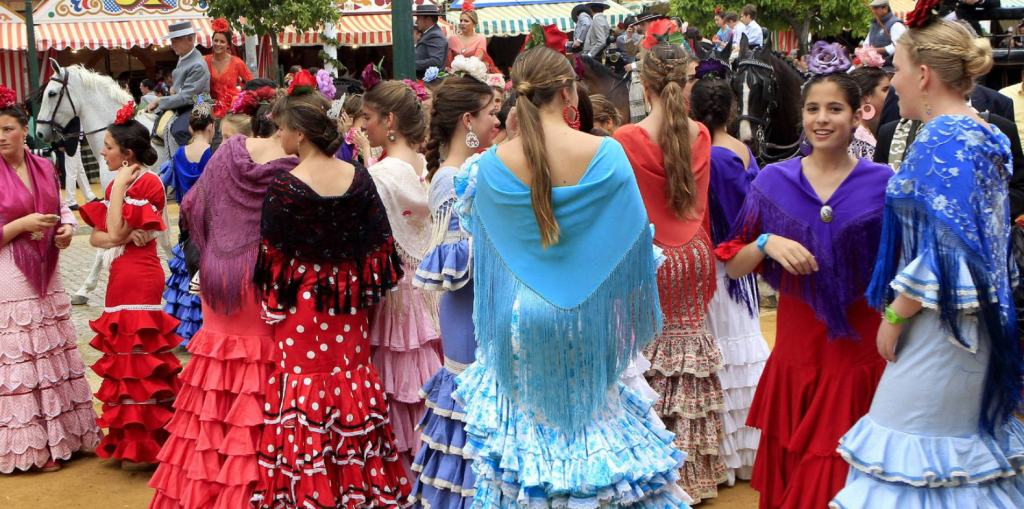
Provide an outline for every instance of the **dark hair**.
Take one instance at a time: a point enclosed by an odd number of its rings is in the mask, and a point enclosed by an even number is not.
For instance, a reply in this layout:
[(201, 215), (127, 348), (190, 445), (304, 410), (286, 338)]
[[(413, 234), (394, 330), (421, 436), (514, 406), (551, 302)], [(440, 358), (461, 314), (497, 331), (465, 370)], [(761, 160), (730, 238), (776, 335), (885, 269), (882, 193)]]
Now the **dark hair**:
[(741, 14), (749, 16), (752, 19), (756, 19), (757, 9), (755, 5), (751, 4), (746, 4), (741, 10)]
[(265, 78), (253, 78), (244, 84), (242, 88), (243, 91), (255, 91), (260, 89), (264, 87), (269, 87), (277, 90), (277, 83), (272, 80)]
[(603, 123), (610, 120), (617, 126), (622, 125), (622, 115), (612, 102), (603, 95), (597, 94), (589, 97), (593, 109), (594, 121), (597, 123)]
[(803, 87), (801, 95), (801, 109), (805, 105), (811, 89), (818, 84), (827, 83), (834, 83), (840, 90), (847, 104), (855, 111), (861, 107), (862, 95), (861, 91), (855, 80), (845, 73), (834, 73), (826, 75), (814, 75), (807, 81)]
[(593, 127), (589, 132), (589, 134), (596, 136), (603, 137), (608, 137), (612, 135), (600, 127)]
[(165, 84), (161, 83), (160, 82), (153, 90), (154, 94), (158, 94), (164, 96), (168, 95), (169, 91), (167, 86)]
[(444, 82), (446, 78), (438, 77), (433, 80), (428, 82), (424, 81), (423, 86), (432, 93), (438, 89)]
[(152, 91), (156, 88), (156, 82), (148, 78), (146, 79), (141, 80), (140, 85), (141, 86), (146, 88)]
[(294, 65), (289, 68), (288, 73), (291, 74), (295, 74), (299, 73), (302, 69), (302, 67), (298, 65)]
[(363, 96), (360, 94), (354, 94), (346, 97), (343, 107), (344, 112), (353, 120), (363, 115)]
[(684, 38), (688, 40), (693, 40), (699, 43), (703, 38), (702, 34), (700, 29), (694, 26), (689, 26), (684, 33)]
[(502, 97), (501, 108), (498, 113), (499, 127), (500, 130), (505, 130), (507, 120), (512, 108), (515, 107), (518, 96), (514, 88), (505, 91)]
[(135, 159), (140, 163), (146, 166), (150, 166), (156, 163), (158, 156), (156, 150), (152, 147), (151, 142), (150, 130), (137, 121), (133, 119), (121, 124), (110, 124), (106, 129), (123, 153), (130, 151), (135, 155)]
[(451, 140), (465, 112), (475, 116), (493, 104), (494, 92), (490, 86), (472, 77), (456, 76), (446, 80), (444, 86), (438, 88), (433, 97), (433, 110), (430, 116), (429, 140), (426, 148), (427, 170), (428, 168), (427, 180), (430, 181), (440, 166), (441, 152), (442, 146), (448, 147), (461, 140)]
[(224, 36), (229, 45), (231, 40), (231, 36), (230, 32), (213, 32), (212, 36), (211, 37), (211, 43), (215, 36), (219, 34)]
[(578, 86), (578, 118), (580, 126), (579, 129), (580, 132), (589, 133), (594, 127), (594, 114), (593, 107), (590, 101), (589, 94), (585, 91), (585, 87), (581, 82)]
[(13, 117), (22, 127), (27, 127), (29, 122), (29, 117), (24, 107), (19, 104), (15, 104), (7, 108), (0, 109), (0, 116), (4, 116), (4, 115)]
[(672, 133), (661, 137), (660, 142), (667, 179), (666, 194), (669, 201), (669, 206), (679, 218), (686, 219), (698, 202), (698, 191), (692, 166), (687, 99), (683, 95), (683, 89), (687, 81), (687, 68), (691, 60), (681, 46), (662, 42), (651, 48), (644, 57), (641, 78), (649, 91), (660, 96), (664, 108), (662, 133)]
[(300, 95), (286, 96), (279, 99), (272, 106), (271, 114), (276, 124), (304, 134), (306, 138), (325, 154), (333, 156), (344, 141), (344, 135), (337, 130), (336, 122), (326, 115), (332, 104), (322, 94), (314, 92)]
[(735, 114), (735, 97), (728, 80), (716, 78), (705, 78), (697, 81), (692, 87), (690, 99), (690, 114), (693, 119), (705, 125), (713, 136), (717, 129), (726, 128), (730, 125)]
[(377, 85), (363, 96), (364, 108), (369, 108), (382, 116), (392, 112), (395, 116), (395, 128), (411, 145), (420, 144), (425, 138), (428, 130), (427, 117), (423, 104), (410, 86), (400, 81), (387, 81)]
[(714, 13), (714, 17), (722, 18), (724, 20), (727, 13), (722, 11), (718, 11)]
[(739, 18), (738, 14), (734, 11), (728, 11), (730, 12), (726, 12), (723, 18), (726, 22), (738, 22)]
[(278, 89), (269, 103), (260, 104), (250, 119), (252, 136), (259, 138), (268, 138), (274, 135), (279, 128), (272, 117), (272, 108), (275, 103), (286, 94), (285, 89)]
[(863, 96), (872, 95), (887, 75), (881, 68), (867, 67), (860, 67), (848, 74), (857, 84)]
[(206, 129), (210, 125), (214, 123), (212, 112), (208, 111), (204, 113), (201, 108), (193, 108), (193, 109), (189, 117), (189, 126), (194, 133), (198, 133)]

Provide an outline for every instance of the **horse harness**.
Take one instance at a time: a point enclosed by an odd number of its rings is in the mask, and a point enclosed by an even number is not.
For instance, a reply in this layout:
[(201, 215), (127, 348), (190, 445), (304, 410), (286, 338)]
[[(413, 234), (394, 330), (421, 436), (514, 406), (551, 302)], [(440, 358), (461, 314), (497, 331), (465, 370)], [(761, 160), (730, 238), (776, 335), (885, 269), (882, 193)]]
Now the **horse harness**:
[(48, 120), (37, 119), (36, 123), (42, 125), (49, 125), (54, 132), (54, 135), (64, 141), (70, 139), (76, 138), (80, 139), (93, 134), (105, 131), (108, 127), (103, 127), (85, 132), (80, 129), (76, 132), (68, 133), (64, 133), (64, 127), (55, 123), (54, 120), (64, 98), (67, 97), (73, 113), (72, 119), (78, 117), (77, 109), (71, 95), (67, 92), (70, 75), (70, 71), (65, 70), (62, 77), (58, 78), (57, 73), (48, 80), (61, 85), (57, 101)]
[[(737, 117), (739, 121), (745, 120), (755, 125), (754, 137), (757, 145), (757, 155), (760, 160), (764, 155), (764, 148), (785, 151), (799, 147), (799, 141), (786, 145), (777, 145), (766, 141), (771, 128), (771, 111), (778, 106), (779, 83), (774, 69), (770, 63), (751, 58), (737, 61), (738, 70), (736, 77), (743, 75), (738, 71), (746, 68), (765, 69), (769, 73), (767, 83), (763, 95), (767, 104), (763, 118), (742, 114)], [(788, 158), (784, 155), (777, 160)]]

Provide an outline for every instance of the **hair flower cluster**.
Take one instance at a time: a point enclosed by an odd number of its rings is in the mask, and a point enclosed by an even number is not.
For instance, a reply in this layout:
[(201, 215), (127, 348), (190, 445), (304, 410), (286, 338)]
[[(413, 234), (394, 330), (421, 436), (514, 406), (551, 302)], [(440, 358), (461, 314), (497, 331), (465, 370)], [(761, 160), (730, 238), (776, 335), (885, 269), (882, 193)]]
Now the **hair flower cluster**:
[(812, 50), (808, 57), (808, 71), (814, 74), (825, 75), (841, 72), (845, 72), (851, 67), (852, 63), (846, 52), (845, 48), (840, 43), (829, 43), (825, 41), (817, 41), (813, 46)]
[(466, 57), (462, 55), (458, 55), (453, 60), (450, 68), (451, 74), (471, 77), (486, 84), (487, 82), (487, 65), (477, 57)]
[(425, 88), (422, 83), (408, 79), (403, 79), (402, 82), (409, 86), (414, 92), (420, 102), (426, 101), (429, 96)]
[(333, 100), (337, 91), (334, 83), (334, 79), (330, 72), (325, 69), (320, 69), (316, 75), (316, 81), (320, 92), (329, 100)]
[(0, 85), (0, 108), (5, 109), (12, 108), (18, 103), (17, 99), (17, 95), (15, 91), (5, 86)]
[(214, 33), (226, 33), (230, 32), (230, 27), (226, 19), (219, 18), (212, 21), (212, 29)]
[(122, 125), (133, 119), (135, 115), (135, 102), (130, 100), (123, 105), (121, 109), (117, 112), (114, 123), (117, 125)]
[(303, 95), (314, 92), (317, 88), (317, 80), (310, 74), (308, 70), (304, 69), (296, 74), (288, 88), (288, 95), (291, 96)]
[(855, 63), (859, 63), (860, 66), (879, 68), (883, 67), (885, 62), (884, 58), (876, 51), (874, 49), (858, 46), (855, 50)]

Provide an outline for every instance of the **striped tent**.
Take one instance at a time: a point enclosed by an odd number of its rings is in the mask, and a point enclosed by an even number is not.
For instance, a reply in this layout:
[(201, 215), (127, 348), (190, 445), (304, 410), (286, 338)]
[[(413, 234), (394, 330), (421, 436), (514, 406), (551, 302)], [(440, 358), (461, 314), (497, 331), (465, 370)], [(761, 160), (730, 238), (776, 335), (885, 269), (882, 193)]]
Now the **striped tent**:
[[(357, 47), (392, 46), (392, 22), (390, 13), (378, 13), (376, 14), (350, 14), (342, 15), (336, 25), (339, 43), (343, 46)], [(307, 46), (322, 45), (319, 32), (315, 31), (301, 33), (289, 28), (279, 35), (279, 44), (289, 46)], [(442, 20), (438, 23), (447, 35), (455, 32), (452, 25)]]
[[(478, 32), (487, 37), (510, 37), (528, 33), (535, 22), (544, 25), (555, 25), (563, 32), (574, 31), (575, 25), (571, 18), (572, 9), (580, 2), (566, 2), (562, 0), (476, 0), (475, 5), (479, 19)], [(610, 25), (614, 26), (632, 14), (629, 9), (617, 3), (610, 1), (606, 3), (609, 7), (604, 13)], [(457, 26), (463, 0), (455, 0), (451, 5), (446, 16), (449, 22)]]
[(23, 99), (29, 90), (27, 70), (27, 36), (25, 23), (22, 17), (4, 4), (0, 4), (0, 83), (16, 92), (18, 99)]

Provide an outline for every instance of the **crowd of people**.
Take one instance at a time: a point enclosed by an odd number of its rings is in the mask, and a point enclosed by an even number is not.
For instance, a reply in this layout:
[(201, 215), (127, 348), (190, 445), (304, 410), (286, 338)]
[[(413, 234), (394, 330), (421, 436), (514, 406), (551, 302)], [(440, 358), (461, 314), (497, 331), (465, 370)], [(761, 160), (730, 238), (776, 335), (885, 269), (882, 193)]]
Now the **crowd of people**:
[[(573, 50), (596, 56), (590, 35), (608, 30), (597, 2), (581, 6), (578, 22), (592, 32), (580, 38), (532, 36), (506, 78), (493, 73), (470, 1), (460, 14), (460, 32), (445, 40), (427, 1), (418, 8), (417, 71), (424, 80), (386, 80), (372, 64), (363, 72), (363, 93), (340, 93), (322, 73), (297, 68), (284, 89), (246, 74), (225, 51), (230, 36), (219, 29), (205, 63), (195, 50), (191, 26), (170, 26), (179, 63), (170, 95), (146, 100), (151, 110), (178, 111), (188, 134), (163, 177), (147, 168), (157, 160), (150, 133), (128, 102), (108, 127), (101, 155), (114, 174), (102, 197), (78, 208), (110, 273), (102, 315), (89, 323), (102, 385), (91, 393), (57, 259), (78, 227), (49, 161), (25, 150), (29, 118), (10, 90), (0, 87), (0, 339), (0, 471), (54, 471), (78, 452), (94, 450), (130, 471), (153, 471), (151, 509), (350, 507), (683, 507), (716, 497), (720, 485), (749, 479), (763, 508), (1024, 507), (1024, 426), (1014, 417), (1024, 398), (1024, 362), (1013, 296), (1019, 270), (1011, 255), (1011, 179), (1016, 133), (964, 101), (993, 64), (991, 47), (959, 22), (917, 15), (890, 45), (869, 35), (858, 68), (812, 65), (801, 95), (802, 155), (762, 167), (733, 130), (738, 99), (730, 83), (728, 59), (696, 61), (683, 24), (645, 12), (624, 32), (642, 97), (627, 120), (606, 97), (590, 95), (578, 78)], [(718, 14), (714, 46), (761, 35), (753, 5)], [(779, 292), (776, 340), (771, 352), (761, 332), (758, 278)], [(166, 280), (156, 245), (169, 231), (167, 186), (180, 204), (180, 230)], [(898, 116), (891, 129), (882, 110), (897, 95)], [(185, 342), (193, 357), (183, 368), (172, 350)], [(895, 75), (869, 63), (891, 57)]]

